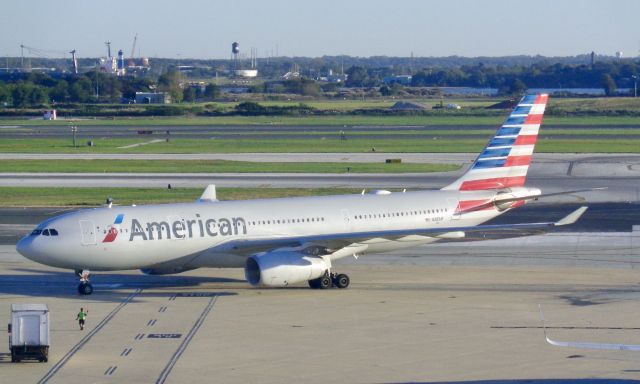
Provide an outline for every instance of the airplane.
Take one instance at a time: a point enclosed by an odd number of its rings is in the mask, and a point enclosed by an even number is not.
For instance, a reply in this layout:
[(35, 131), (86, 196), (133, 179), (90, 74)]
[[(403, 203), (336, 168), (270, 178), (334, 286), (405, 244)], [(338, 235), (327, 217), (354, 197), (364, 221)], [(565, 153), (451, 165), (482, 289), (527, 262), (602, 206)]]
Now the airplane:
[(640, 345), (636, 344), (606, 343), (588, 342), (566, 341), (560, 341), (552, 339), (548, 336), (547, 329), (541, 305), (539, 303), (539, 312), (545, 339), (548, 344), (558, 347), (563, 347), (581, 349), (608, 350), (631, 351), (636, 352), (640, 352)]
[(483, 223), (532, 200), (547, 196), (580, 192), (572, 191), (543, 195), (540, 189), (525, 187), (527, 173), (548, 98), (547, 94), (529, 94), (524, 96), (470, 167), (459, 179), (439, 190), (391, 192), (385, 191), (348, 195), (298, 197), (241, 201), (217, 201), (215, 187), (210, 184), (197, 202), (135, 206), (107, 206), (68, 213), (44, 221), (16, 244), (17, 251), (28, 259), (50, 266), (74, 270), (80, 278), (78, 292), (83, 295), (91, 294), (90, 271), (140, 270), (147, 274), (173, 274), (204, 267), (244, 267), (246, 280), (254, 287), (283, 287), (306, 282), (313, 289), (346, 288), (350, 283), (349, 275), (333, 271), (332, 262), (345, 257), (386, 252), (444, 240), (464, 239), (467, 233), (482, 231), (516, 233), (528, 230), (550, 231), (553, 227), (572, 224), (588, 209), (582, 206), (557, 222), (482, 225)]

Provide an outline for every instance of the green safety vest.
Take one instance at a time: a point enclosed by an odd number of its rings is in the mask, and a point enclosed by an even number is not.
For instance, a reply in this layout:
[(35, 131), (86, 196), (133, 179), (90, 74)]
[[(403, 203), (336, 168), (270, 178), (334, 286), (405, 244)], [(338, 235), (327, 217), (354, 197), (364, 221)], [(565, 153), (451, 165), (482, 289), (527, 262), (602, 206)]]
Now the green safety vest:
[(78, 313), (77, 318), (79, 320), (85, 320), (87, 315), (87, 313), (81, 311), (81, 312)]

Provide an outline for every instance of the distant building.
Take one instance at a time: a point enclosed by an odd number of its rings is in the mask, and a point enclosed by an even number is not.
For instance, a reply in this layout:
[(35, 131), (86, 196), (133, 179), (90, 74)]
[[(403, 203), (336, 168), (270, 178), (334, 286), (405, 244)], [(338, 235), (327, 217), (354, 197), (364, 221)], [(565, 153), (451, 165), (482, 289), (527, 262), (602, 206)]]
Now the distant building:
[(344, 74), (334, 74), (332, 70), (329, 70), (327, 76), (322, 76), (316, 79), (319, 81), (324, 82), (325, 82), (341, 84), (345, 83), (348, 77), (348, 75)]
[(137, 104), (167, 104), (171, 103), (171, 98), (169, 94), (165, 92), (136, 92), (135, 96), (135, 100)]
[(385, 77), (383, 80), (384, 83), (388, 85), (396, 84), (405, 85), (410, 85), (412, 80), (412, 76), (410, 75), (395, 75), (397, 76), (393, 76)]
[(57, 112), (54, 108), (53, 110), (45, 110), (43, 113), (43, 119), (46, 120), (56, 120), (57, 118)]

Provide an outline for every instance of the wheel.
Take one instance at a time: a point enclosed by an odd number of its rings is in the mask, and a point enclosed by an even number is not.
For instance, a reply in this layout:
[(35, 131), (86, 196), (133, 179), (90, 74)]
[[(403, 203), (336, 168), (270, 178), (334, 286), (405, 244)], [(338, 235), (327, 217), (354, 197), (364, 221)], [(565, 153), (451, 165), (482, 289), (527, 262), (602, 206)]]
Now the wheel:
[(41, 360), (41, 362), (46, 362), (44, 363), (48, 362), (48, 357), (43, 357)]
[(347, 288), (349, 286), (350, 280), (347, 274), (338, 274), (335, 279), (334, 282), (335, 286), (341, 289)]
[(88, 295), (92, 294), (93, 290), (93, 288), (91, 284), (89, 283), (81, 283), (80, 285), (79, 283), (78, 290), (79, 294), (84, 295)]
[(319, 289), (320, 287), (320, 280), (318, 277), (317, 279), (313, 279), (308, 281), (309, 287), (313, 289)]
[(327, 289), (331, 287), (332, 285), (332, 281), (329, 275), (324, 275), (326, 276), (322, 276), (319, 280), (319, 288), (322, 289)]

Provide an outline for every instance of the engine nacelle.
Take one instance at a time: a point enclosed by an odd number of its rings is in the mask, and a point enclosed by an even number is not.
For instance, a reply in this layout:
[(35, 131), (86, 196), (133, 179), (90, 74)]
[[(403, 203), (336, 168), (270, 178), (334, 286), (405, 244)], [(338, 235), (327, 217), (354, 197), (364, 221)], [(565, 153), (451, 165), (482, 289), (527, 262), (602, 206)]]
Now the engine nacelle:
[(311, 255), (307, 255), (296, 250), (277, 250), (269, 252), (261, 253), (252, 256), (247, 259), (245, 267), (245, 276), (248, 282), (254, 286), (283, 287), (293, 284), (307, 281), (321, 277), (330, 267), (327, 261), (320, 257)]

